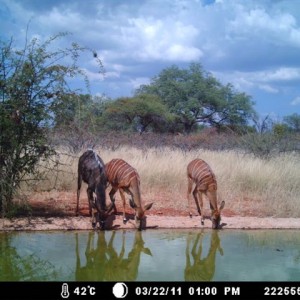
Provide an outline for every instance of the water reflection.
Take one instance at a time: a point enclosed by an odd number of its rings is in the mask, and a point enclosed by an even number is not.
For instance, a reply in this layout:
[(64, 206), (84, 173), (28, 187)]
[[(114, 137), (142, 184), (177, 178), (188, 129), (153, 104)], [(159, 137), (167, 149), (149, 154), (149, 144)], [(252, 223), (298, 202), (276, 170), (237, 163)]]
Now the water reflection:
[(134, 281), (137, 279), (140, 261), (140, 257), (142, 252), (148, 255), (152, 255), (150, 249), (144, 247), (144, 242), (141, 231), (137, 231), (135, 232), (133, 244), (130, 252), (126, 255), (125, 247), (126, 241), (126, 235), (124, 230), (122, 236), (121, 249), (119, 253), (115, 250), (114, 243), (116, 232), (113, 231), (107, 243), (106, 236), (106, 231), (94, 232), (89, 232), (85, 253), (86, 264), (82, 266), (79, 250), (78, 233), (75, 235), (76, 239), (76, 261), (75, 280), (80, 281)]
[(203, 257), (203, 240), (205, 233), (202, 229), (202, 231), (196, 234), (189, 233), (187, 236), (186, 255), (186, 265), (184, 273), (184, 277), (186, 281), (210, 281), (214, 278), (216, 261), (216, 255), (218, 249), (222, 256), (223, 254), (223, 249), (221, 248), (219, 235), (217, 230), (211, 231), (210, 240), (210, 246), (207, 255)]
[(45, 281), (49, 280), (68, 281), (183, 281), (273, 281), (300, 281), (299, 251), (300, 239), (299, 230), (271, 231), (262, 230), (250, 231), (227, 230), (215, 231), (207, 229), (202, 231), (196, 230), (174, 230), (120, 231), (75, 231), (53, 232), (0, 232), (0, 281)]
[(0, 258), (0, 281), (40, 281), (53, 280), (57, 279), (57, 273), (53, 265), (47, 260), (40, 259), (38, 256), (33, 253), (29, 255), (22, 256), (18, 254), (18, 249), (12, 245), (14, 235), (6, 233), (1, 235), (0, 244), (1, 253)]

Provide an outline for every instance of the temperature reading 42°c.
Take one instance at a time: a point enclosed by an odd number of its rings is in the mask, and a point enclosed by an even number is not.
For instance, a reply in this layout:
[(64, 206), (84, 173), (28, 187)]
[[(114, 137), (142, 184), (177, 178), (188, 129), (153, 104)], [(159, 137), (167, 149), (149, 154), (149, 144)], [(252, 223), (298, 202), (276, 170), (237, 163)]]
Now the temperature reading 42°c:
[(95, 287), (91, 286), (87, 285), (89, 286), (76, 287), (74, 291), (74, 294), (79, 295), (85, 296), (86, 295), (92, 295), (92, 296), (96, 294), (96, 290)]

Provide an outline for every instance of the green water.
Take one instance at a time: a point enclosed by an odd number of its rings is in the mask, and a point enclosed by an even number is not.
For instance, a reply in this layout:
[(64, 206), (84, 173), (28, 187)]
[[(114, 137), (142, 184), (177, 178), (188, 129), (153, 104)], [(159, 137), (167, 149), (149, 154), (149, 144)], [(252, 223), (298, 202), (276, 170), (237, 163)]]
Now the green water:
[(110, 231), (100, 232), (89, 231), (25, 232), (0, 232), (0, 281), (131, 281), (258, 281), (300, 281), (300, 231), (294, 230), (228, 230), (216, 231), (200, 230), (148, 230), (140, 232), (136, 231)]

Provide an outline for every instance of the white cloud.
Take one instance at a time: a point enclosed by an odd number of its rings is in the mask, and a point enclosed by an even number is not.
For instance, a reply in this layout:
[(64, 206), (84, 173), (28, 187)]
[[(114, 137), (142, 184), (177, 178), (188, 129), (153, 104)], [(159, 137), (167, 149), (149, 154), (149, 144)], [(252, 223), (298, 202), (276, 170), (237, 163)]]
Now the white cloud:
[(282, 81), (299, 80), (300, 78), (300, 68), (290, 68), (282, 67), (275, 70), (271, 70), (259, 72), (256, 74), (259, 76), (260, 80), (267, 82), (276, 81)]
[(251, 8), (239, 5), (239, 13), (236, 13), (235, 18), (229, 23), (233, 36), (243, 37), (246, 39), (253, 37), (262, 43), (265, 39), (266, 40), (276, 45), (283, 42), (289, 43), (296, 46), (300, 47), (300, 30), (297, 26), (296, 18), (291, 14), (294, 12), (274, 11), (270, 10), (266, 7), (256, 8)]
[(49, 27), (53, 26), (56, 28), (60, 28), (68, 31), (77, 28), (83, 24), (84, 24), (82, 17), (82, 16), (79, 11), (77, 12), (73, 11), (69, 9), (63, 10), (59, 10), (59, 9), (55, 7), (49, 12), (48, 12), (47, 16), (43, 15), (41, 15), (38, 19), (39, 23), (44, 27)]
[(259, 84), (258, 86), (260, 89), (265, 91), (269, 93), (273, 93), (274, 94), (279, 92), (279, 90), (278, 89), (271, 86), (272, 85), (264, 84)]
[(83, 70), (90, 81), (100, 81), (98, 80), (103, 81), (104, 79), (104, 75), (101, 73), (97, 72), (93, 72), (89, 70), (85, 69), (83, 69)]
[(132, 85), (133, 89), (137, 89), (138, 88), (142, 85), (149, 84), (150, 81), (149, 78), (145, 77), (137, 77), (139, 78), (134, 78), (130, 80), (130, 81)]
[(144, 61), (162, 60), (179, 62), (197, 60), (202, 56), (202, 51), (194, 46), (198, 31), (194, 26), (185, 24), (174, 20), (174, 19), (159, 20), (150, 17), (148, 18), (130, 18), (128, 26), (123, 26), (121, 32), (121, 40), (122, 38), (124, 48), (129, 56)]
[(274, 70), (257, 71), (245, 72), (238, 71), (228, 72), (214, 72), (214, 75), (218, 78), (220, 78), (223, 83), (231, 83), (239, 90), (245, 90), (250, 92), (257, 88), (271, 94), (279, 93), (281, 88), (286, 82), (291, 81), (296, 81), (300, 80), (300, 68), (279, 68)]
[(299, 96), (295, 98), (291, 101), (290, 105), (291, 104), (292, 106), (296, 106), (300, 105), (300, 96)]
[(198, 60), (203, 55), (202, 51), (194, 47), (186, 47), (182, 45), (178, 44), (173, 44), (173, 45), (166, 49), (165, 50), (165, 59), (175, 61), (184, 61), (189, 62), (194, 60)]

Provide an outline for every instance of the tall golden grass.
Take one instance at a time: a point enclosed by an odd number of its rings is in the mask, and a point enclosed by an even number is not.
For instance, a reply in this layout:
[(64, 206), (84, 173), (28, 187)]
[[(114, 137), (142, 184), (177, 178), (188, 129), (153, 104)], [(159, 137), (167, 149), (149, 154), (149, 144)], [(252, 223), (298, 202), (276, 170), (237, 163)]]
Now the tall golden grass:
[[(121, 158), (125, 160), (138, 170), (141, 178), (141, 189), (144, 202), (155, 202), (155, 209), (164, 208), (170, 208), (187, 211), (187, 201), (186, 197), (187, 187), (186, 166), (193, 158), (202, 158), (210, 165), (217, 177), (219, 202), (226, 200), (225, 210), (240, 215), (253, 215), (261, 217), (267, 216), (282, 217), (300, 217), (300, 158), (299, 154), (290, 153), (281, 155), (268, 160), (262, 159), (236, 151), (219, 151), (195, 150), (186, 152), (167, 148), (151, 148), (144, 150), (124, 146), (114, 150), (100, 148), (94, 149), (106, 163), (113, 158)], [(57, 159), (60, 164), (56, 167), (47, 165), (48, 174), (47, 179), (39, 182), (35, 185), (34, 192), (49, 190), (77, 192), (77, 167), (78, 159), (82, 152), (71, 156), (66, 149), (60, 149)], [(210, 209), (206, 200), (204, 204), (205, 210)]]

